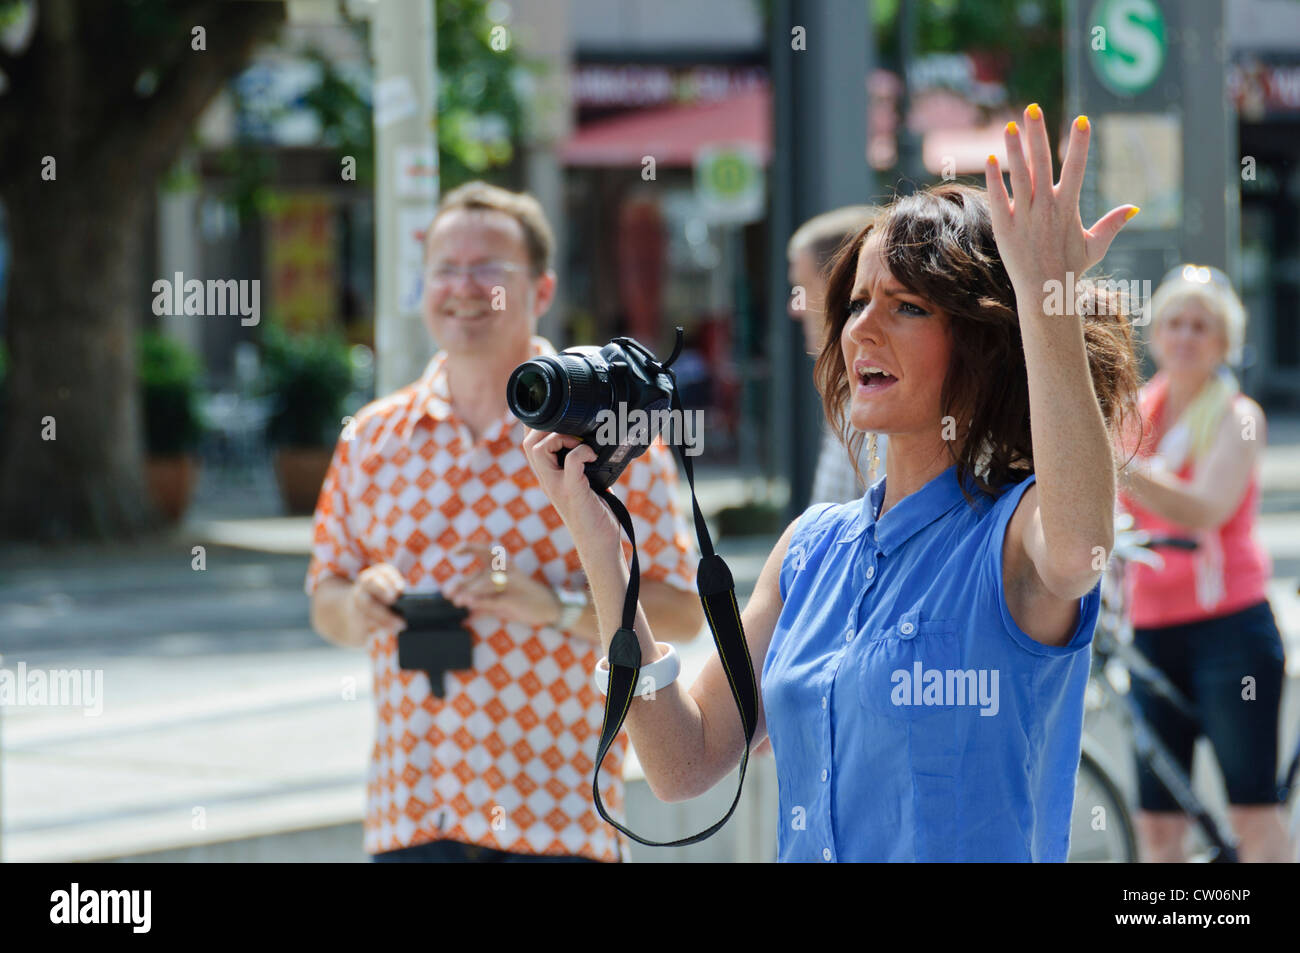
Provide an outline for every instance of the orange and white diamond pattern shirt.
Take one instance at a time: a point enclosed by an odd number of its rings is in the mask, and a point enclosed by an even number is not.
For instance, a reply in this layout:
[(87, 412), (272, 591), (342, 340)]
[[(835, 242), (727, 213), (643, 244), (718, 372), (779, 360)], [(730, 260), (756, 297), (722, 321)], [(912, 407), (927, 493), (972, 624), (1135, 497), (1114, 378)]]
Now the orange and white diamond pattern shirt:
[[(372, 855), (445, 838), (519, 853), (576, 855), (609, 862), (621, 859), (620, 837), (595, 811), (591, 788), (596, 744), (603, 718), (603, 698), (592, 683), (599, 647), (551, 627), (530, 626), (476, 613), (466, 619), (473, 636), (473, 669), (445, 674), (446, 698), (432, 696), (426, 673), (398, 669), (396, 639), (374, 634), (369, 638), (377, 728), (368, 775), (364, 846)], [(555, 587), (585, 588), (586, 582), (572, 538), (538, 483), (521, 449), (527, 428), (509, 413), (474, 441), (451, 407), (444, 353), (438, 353), (418, 381), (364, 408), (341, 437), (318, 501), (306, 588), (309, 595), (325, 575), (351, 580), (369, 565), (388, 561), (404, 575), (408, 592), (432, 592), (457, 573), (446, 553), (463, 541), (505, 547), (510, 572), (524, 572)], [(629, 465), (612, 488), (633, 516), (643, 579), (662, 581), (693, 596), (697, 555), (676, 500), (677, 470), (669, 449), (659, 440)], [(622, 771), (628, 743), (624, 734), (608, 754), (601, 773), (603, 801), (612, 816), (622, 819)], [(532, 338), (534, 356), (556, 351), (543, 337)]]

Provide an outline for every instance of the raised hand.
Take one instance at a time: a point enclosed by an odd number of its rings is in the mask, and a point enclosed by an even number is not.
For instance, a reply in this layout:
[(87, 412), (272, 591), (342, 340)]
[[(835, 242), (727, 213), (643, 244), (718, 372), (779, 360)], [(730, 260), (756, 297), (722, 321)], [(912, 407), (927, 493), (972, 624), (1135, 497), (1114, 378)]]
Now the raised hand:
[(1078, 207), (1089, 145), (1090, 125), (1086, 116), (1079, 116), (1072, 125), (1059, 182), (1054, 185), (1051, 153), (1043, 112), (1033, 103), (1024, 112), (1023, 131), (1014, 121), (1007, 124), (1005, 135), (1012, 196), (1008, 196), (996, 157), (990, 154), (986, 166), (986, 183), (997, 248), (1016, 292), (1022, 316), (1026, 302), (1042, 302), (1045, 281), (1064, 281), (1068, 272), (1078, 278), (1102, 259), (1121, 227), (1139, 211), (1138, 206), (1122, 205), (1108, 211), (1090, 229), (1084, 229)]

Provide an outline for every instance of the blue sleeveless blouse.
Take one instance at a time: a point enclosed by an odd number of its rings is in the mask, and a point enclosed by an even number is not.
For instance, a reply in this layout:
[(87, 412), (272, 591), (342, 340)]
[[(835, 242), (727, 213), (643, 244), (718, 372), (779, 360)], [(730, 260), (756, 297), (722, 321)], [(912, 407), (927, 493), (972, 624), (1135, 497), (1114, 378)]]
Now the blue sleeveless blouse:
[(800, 517), (779, 573), (784, 604), (762, 670), (761, 689), (779, 782), (779, 858), (785, 861), (1063, 861), (1067, 856), (1092, 636), (1099, 612), (1099, 586), (1079, 600), (1077, 629), (1065, 647), (1041, 645), (1020, 629), (1009, 613), (1003, 593), (1002, 548), (1008, 522), (1034, 476), (1012, 486), (995, 499), (971, 487), (974, 507), (964, 498), (953, 467), (876, 519), (886, 486), (883, 477), (856, 502), (812, 506)]

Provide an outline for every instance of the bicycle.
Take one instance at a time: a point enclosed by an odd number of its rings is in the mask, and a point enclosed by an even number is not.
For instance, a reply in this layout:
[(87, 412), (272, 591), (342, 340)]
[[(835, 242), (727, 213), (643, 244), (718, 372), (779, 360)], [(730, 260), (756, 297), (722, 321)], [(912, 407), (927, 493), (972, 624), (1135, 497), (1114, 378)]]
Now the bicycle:
[[(1132, 518), (1119, 518), (1114, 549), (1102, 581), (1102, 604), (1093, 642), (1092, 665), (1086, 702), (1090, 716), (1105, 711), (1115, 713), (1133, 741), (1138, 762), (1148, 766), (1191, 820), (1205, 842), (1205, 848), (1190, 859), (1203, 862), (1235, 862), (1239, 860), (1232, 828), (1195, 794), (1190, 777), (1173, 758), (1139, 710), (1126, 684), (1135, 678), (1173, 705), (1184, 717), (1196, 720), (1189, 700), (1132, 645), (1132, 627), (1125, 610), (1124, 564), (1135, 560), (1160, 569), (1164, 563), (1156, 548), (1195, 549), (1195, 541), (1171, 537), (1151, 537), (1142, 531), (1132, 531)], [(1070, 862), (1135, 862), (1139, 856), (1131, 807), (1106, 767), (1096, 741), (1085, 731), (1071, 824)], [(1300, 765), (1300, 742), (1281, 780), (1286, 804), (1291, 804)], [(1293, 809), (1293, 838), (1300, 812)]]

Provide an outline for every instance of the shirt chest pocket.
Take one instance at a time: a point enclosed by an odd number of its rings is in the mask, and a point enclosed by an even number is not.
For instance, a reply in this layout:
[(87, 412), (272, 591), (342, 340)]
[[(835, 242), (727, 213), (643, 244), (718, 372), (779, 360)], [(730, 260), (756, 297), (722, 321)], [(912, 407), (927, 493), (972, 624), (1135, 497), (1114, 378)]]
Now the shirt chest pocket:
[(953, 673), (960, 670), (961, 653), (957, 620), (926, 619), (915, 609), (898, 617), (892, 626), (872, 636), (863, 648), (859, 661), (857, 676), (859, 699), (865, 708), (877, 714), (904, 721), (916, 721), (944, 711), (952, 711), (960, 702), (949, 689)]
[(893, 624), (864, 644), (857, 671), (859, 698), (883, 744), (896, 745), (911, 772), (909, 797), (914, 858), (919, 861), (946, 860), (958, 855), (962, 809), (959, 796), (964, 731), (970, 721), (957, 709), (963, 700), (949, 690), (962, 666), (961, 628), (956, 620), (923, 619), (918, 609), (900, 615)]

